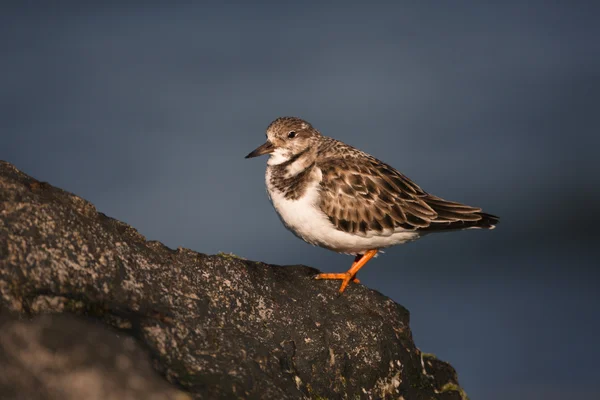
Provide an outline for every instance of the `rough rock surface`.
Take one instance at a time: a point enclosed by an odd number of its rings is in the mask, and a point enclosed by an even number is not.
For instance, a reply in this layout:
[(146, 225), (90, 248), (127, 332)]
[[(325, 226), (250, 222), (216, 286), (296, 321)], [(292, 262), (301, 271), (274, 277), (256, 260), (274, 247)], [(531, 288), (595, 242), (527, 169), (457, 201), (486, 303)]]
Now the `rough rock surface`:
[(83, 321), (67, 315), (46, 315), (29, 321), (0, 318), (0, 397), (4, 400), (80, 399), (93, 400), (191, 400), (191, 396), (175, 388), (166, 381), (153, 369), (148, 355), (133, 338), (125, 335), (117, 336), (114, 331), (99, 322)]
[[(464, 399), (452, 367), (434, 358), (424, 358), (411, 339), (408, 311), (388, 298), (359, 284), (352, 284), (341, 297), (336, 296), (339, 283), (311, 279), (319, 271), (305, 266), (275, 266), (227, 255), (206, 255), (185, 248), (171, 249), (158, 242), (148, 241), (132, 227), (97, 212), (93, 205), (79, 197), (27, 176), (8, 163), (0, 161), (0, 308), (24, 318), (50, 313), (69, 313), (87, 316), (116, 328), (124, 336), (134, 338), (149, 355), (157, 371), (176, 387), (199, 399), (228, 398), (257, 398), (274, 399), (327, 398)], [(13, 322), (13, 329), (31, 330), (22, 340), (39, 344), (39, 331), (49, 329), (48, 322), (22, 323)], [(114, 352), (113, 357), (127, 353), (123, 343), (109, 339), (110, 334), (99, 332), (98, 339)], [(71, 348), (55, 346), (67, 361), (74, 356)], [(93, 327), (68, 323), (86, 336)], [(69, 337), (65, 331), (54, 327), (53, 335)], [(105, 373), (102, 380), (116, 380), (120, 377)], [(88, 346), (90, 361), (98, 355)], [(77, 361), (69, 360), (64, 368), (77, 365)], [(107, 362), (97, 359), (98, 366)]]

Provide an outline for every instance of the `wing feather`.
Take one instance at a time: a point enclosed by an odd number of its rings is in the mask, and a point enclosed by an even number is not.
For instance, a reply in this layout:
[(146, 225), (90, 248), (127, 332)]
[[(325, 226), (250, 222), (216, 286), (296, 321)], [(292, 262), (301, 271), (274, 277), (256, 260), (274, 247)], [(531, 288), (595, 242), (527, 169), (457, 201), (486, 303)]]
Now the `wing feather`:
[(427, 193), (408, 178), (390, 166), (370, 156), (361, 153), (352, 157), (327, 158), (316, 165), (322, 171), (322, 179), (320, 184), (321, 198), (320, 208), (336, 228), (342, 231), (368, 237), (376, 235), (387, 236), (399, 231), (430, 231), (450, 229), (463, 229), (469, 227), (488, 227), (497, 222), (497, 218), (481, 212), (481, 209), (445, 200)]

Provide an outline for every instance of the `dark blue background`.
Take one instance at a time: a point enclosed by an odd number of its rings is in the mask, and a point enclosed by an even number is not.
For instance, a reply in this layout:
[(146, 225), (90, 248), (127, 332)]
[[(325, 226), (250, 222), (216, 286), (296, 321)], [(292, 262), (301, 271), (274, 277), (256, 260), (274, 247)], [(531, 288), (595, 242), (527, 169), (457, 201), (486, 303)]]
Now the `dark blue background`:
[(294, 115), (306, 119), (322, 132), (362, 149), (398, 168), (428, 191), (445, 198), (479, 206), (502, 217), (499, 229), (435, 235), (388, 251), (360, 272), (361, 281), (407, 307), (412, 312), (412, 327), (417, 345), (456, 366), (462, 384), (473, 399), (589, 399), (598, 393), (599, 319), (598, 267), (600, 183), (599, 175), (600, 81), (600, 12), (593, 2), (464, 2), (329, 3), (203, 2), (191, 7), (175, 2), (108, 2), (95, 6), (64, 2), (16, 2), (0, 11), (0, 156), (29, 174), (84, 197), (104, 213), (132, 224), (149, 238), (207, 253), (231, 252), (250, 259), (280, 264), (307, 264), (332, 273), (345, 270), (353, 259), (305, 244), (285, 230), (268, 201), (264, 186), (265, 159), (244, 160), (243, 156), (263, 142), (265, 127), (277, 116)]

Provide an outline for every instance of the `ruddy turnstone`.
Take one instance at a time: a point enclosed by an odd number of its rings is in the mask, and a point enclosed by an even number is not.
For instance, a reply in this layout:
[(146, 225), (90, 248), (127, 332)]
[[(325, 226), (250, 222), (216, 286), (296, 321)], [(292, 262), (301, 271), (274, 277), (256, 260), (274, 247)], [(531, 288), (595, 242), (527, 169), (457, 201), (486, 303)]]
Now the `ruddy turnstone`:
[(387, 164), (366, 153), (332, 138), (324, 136), (309, 123), (297, 117), (282, 117), (273, 121), (267, 128), (267, 141), (249, 154), (246, 159), (270, 153), (265, 178), (269, 198), (285, 226), (304, 241), (341, 253), (351, 254), (356, 256), (351, 268), (346, 273), (320, 273), (315, 279), (332, 279), (343, 280), (339, 292), (343, 292), (351, 280), (357, 282), (356, 273), (381, 249), (415, 240), (429, 233), (472, 228), (494, 229), (500, 218), (480, 211), (481, 209), (442, 199), (426, 192), (405, 176)]

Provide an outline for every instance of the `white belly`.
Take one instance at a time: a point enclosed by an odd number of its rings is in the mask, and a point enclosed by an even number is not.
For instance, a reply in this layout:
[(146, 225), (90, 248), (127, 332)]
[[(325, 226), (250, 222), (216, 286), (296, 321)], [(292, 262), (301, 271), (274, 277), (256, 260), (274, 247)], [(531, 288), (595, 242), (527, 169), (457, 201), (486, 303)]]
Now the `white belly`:
[(287, 199), (279, 192), (270, 185), (269, 169), (267, 169), (266, 179), (267, 191), (274, 207), (285, 226), (296, 235), (308, 243), (342, 253), (355, 254), (361, 254), (368, 250), (383, 248), (407, 242), (418, 238), (418, 234), (411, 231), (397, 231), (386, 236), (375, 236), (365, 237), (344, 232), (339, 230), (331, 223), (326, 215), (319, 209), (319, 182), (317, 181), (310, 185), (302, 197), (296, 200)]

